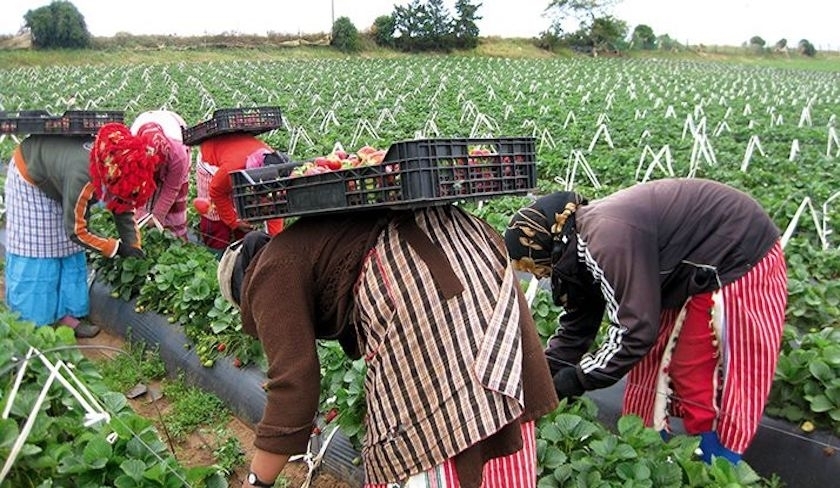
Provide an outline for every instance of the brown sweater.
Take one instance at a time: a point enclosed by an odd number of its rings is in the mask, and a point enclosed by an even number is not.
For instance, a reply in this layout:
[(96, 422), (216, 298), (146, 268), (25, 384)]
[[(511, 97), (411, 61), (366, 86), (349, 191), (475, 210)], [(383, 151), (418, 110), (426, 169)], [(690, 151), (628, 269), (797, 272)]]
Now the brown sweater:
[[(382, 232), (396, 216), (371, 213), (361, 213), (350, 216), (302, 218), (272, 240), (252, 262), (247, 271), (242, 288), (242, 315), (244, 330), (260, 338), (268, 358), (268, 400), (263, 417), (257, 427), (256, 446), (269, 452), (291, 454), (302, 452), (306, 447), (318, 406), (320, 374), (315, 339), (338, 339), (350, 357), (358, 357), (365, 340), (356, 337), (355, 330), (347, 325), (354, 307), (354, 290), (365, 258)], [(533, 420), (555, 408), (557, 401), (530, 312), (517, 286), (520, 303), (524, 408), (521, 421)], [(514, 452), (522, 447), (518, 423), (506, 427), (454, 456), (462, 487), (476, 487), (480, 485), (482, 467), (485, 460)], [(494, 245), (504, 248), (500, 237), (490, 228)], [(447, 270), (438, 269), (438, 276), (446, 276)], [(430, 268), (440, 265), (432, 262)]]

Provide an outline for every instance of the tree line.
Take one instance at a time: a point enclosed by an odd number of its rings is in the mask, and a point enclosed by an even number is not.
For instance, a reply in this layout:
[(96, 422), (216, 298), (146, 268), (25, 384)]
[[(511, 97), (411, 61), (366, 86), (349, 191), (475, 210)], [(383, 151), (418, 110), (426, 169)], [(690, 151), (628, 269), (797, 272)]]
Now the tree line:
[[(550, 0), (543, 15), (550, 19), (550, 26), (533, 41), (538, 47), (552, 51), (564, 49), (590, 53), (661, 49), (666, 50), (681, 49), (681, 45), (666, 34), (657, 36), (649, 25), (640, 24), (630, 33), (626, 22), (609, 14), (610, 8), (622, 0)], [(392, 13), (377, 17), (370, 29), (369, 36), (378, 46), (408, 52), (449, 52), (456, 49), (472, 49), (478, 45), (480, 32), (476, 22), (482, 18), (478, 14), (482, 4), (469, 0), (457, 0), (454, 6), (454, 14), (445, 7), (443, 0), (413, 0), (405, 6), (395, 5)], [(91, 46), (91, 36), (87, 29), (84, 17), (69, 0), (54, 0), (50, 4), (27, 12), (24, 17), (25, 25), (31, 33), (33, 46), (37, 48), (86, 48)], [(348, 17), (340, 17), (333, 23), (330, 40), (333, 47), (344, 52), (355, 52), (362, 49), (362, 35)], [(758, 52), (770, 51), (762, 37), (753, 36), (745, 45)], [(814, 56), (817, 49), (806, 39), (801, 39), (795, 49), (803, 55)], [(771, 49), (776, 52), (788, 50), (787, 39), (781, 39)], [(578, 28), (567, 32), (564, 27), (570, 18), (577, 19)]]

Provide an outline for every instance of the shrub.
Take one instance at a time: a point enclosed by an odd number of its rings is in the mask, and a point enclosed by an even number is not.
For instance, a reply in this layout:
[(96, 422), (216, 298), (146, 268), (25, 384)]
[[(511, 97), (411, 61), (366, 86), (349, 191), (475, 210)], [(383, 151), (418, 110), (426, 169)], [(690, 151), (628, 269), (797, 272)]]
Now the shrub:
[(360, 50), (360, 41), (359, 34), (357, 29), (348, 17), (339, 17), (333, 25), (331, 41), (330, 45), (343, 52), (356, 52)]
[(29, 11), (24, 15), (25, 25), (31, 31), (33, 45), (37, 48), (84, 48), (90, 45), (90, 36), (83, 16), (70, 1), (58, 0), (46, 6)]
[(812, 57), (816, 55), (816, 50), (814, 46), (806, 39), (801, 39), (798, 44), (798, 49), (800, 53), (806, 56)]
[(394, 34), (395, 26), (393, 17), (389, 15), (384, 15), (376, 18), (372, 27), (372, 34), (376, 44), (383, 47), (395, 47)]

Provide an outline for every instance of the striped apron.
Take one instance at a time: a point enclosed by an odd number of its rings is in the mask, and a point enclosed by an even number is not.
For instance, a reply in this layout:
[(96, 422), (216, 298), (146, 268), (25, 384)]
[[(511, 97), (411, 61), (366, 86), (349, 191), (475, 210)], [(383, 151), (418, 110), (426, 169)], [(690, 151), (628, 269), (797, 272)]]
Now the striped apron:
[(415, 213), (417, 225), (442, 253), (463, 288), (461, 292), (447, 297), (440, 279), (425, 263), (423, 254), (412, 246), (410, 235), (394, 222), (383, 232), (365, 261), (356, 295), (356, 323), (365, 342), (362, 346), (367, 366), (365, 389), (367, 402), (366, 435), (362, 451), (367, 483), (379, 484), (406, 480), (411, 476), (431, 469), (519, 418), (524, 410), (521, 372), (522, 354), (517, 293), (518, 281), (508, 265), (504, 248), (488, 237), (482, 223), (456, 209), (431, 208)]
[[(522, 423), (523, 448), (515, 453), (510, 455), (489, 460), (483, 467), (481, 488), (533, 488), (537, 485), (536, 472), (536, 455), (535, 422)], [(460, 488), (454, 461), (450, 459), (430, 470), (410, 477), (405, 483), (365, 484), (364, 488)]]

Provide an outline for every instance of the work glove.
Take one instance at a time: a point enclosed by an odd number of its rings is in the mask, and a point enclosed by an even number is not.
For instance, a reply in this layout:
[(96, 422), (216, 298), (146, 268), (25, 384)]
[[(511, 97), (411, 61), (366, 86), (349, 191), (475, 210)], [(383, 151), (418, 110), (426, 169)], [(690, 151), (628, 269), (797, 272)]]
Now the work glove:
[(554, 387), (559, 400), (566, 399), (572, 400), (583, 394), (586, 391), (577, 374), (576, 367), (566, 367), (559, 370), (553, 377)]
[(130, 246), (120, 242), (117, 249), (117, 255), (118, 255), (124, 258), (134, 257), (135, 258), (145, 258), (145, 252), (141, 248), (137, 247)]

